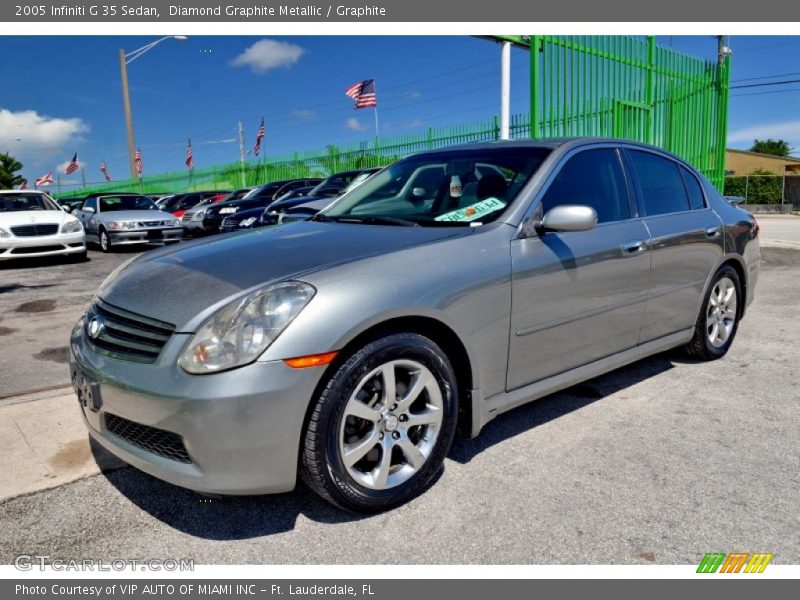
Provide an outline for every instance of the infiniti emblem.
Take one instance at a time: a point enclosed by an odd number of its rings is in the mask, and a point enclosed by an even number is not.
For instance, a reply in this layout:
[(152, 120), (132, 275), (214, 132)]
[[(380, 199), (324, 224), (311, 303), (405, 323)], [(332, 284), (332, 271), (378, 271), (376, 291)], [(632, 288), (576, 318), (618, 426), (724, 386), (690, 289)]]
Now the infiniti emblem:
[(93, 339), (98, 338), (101, 334), (104, 328), (104, 324), (102, 320), (99, 316), (93, 316), (90, 320), (87, 327), (87, 332), (89, 336)]

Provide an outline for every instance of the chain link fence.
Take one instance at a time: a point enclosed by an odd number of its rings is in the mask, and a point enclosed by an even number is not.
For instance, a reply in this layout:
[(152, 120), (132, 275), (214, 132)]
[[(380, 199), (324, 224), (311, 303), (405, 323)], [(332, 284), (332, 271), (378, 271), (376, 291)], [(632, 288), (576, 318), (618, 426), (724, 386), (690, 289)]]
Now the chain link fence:
[(783, 175), (769, 174), (751, 174), (740, 176), (729, 176), (725, 177), (724, 194), (730, 196), (738, 196), (744, 198), (746, 204), (785, 205), (791, 205), (794, 210), (800, 210), (800, 174)]

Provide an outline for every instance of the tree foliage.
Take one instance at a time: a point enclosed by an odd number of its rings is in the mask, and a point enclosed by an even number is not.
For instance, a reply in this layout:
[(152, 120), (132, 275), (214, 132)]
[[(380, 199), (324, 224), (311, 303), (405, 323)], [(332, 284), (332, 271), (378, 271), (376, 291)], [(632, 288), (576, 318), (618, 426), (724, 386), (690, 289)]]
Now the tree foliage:
[(777, 140), (770, 138), (766, 140), (754, 140), (753, 146), (751, 147), (750, 151), (759, 153), (772, 155), (782, 157), (788, 157), (792, 150), (792, 149), (787, 141), (780, 139)]
[(0, 154), (0, 189), (12, 189), (23, 182), (24, 178), (17, 173), (22, 169), (23, 165), (8, 153)]

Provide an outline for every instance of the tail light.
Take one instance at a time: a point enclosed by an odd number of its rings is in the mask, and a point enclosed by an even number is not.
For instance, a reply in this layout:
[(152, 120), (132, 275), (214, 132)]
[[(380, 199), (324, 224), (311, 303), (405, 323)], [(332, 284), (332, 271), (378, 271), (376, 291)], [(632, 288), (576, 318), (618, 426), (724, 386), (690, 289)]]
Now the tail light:
[(757, 220), (754, 216), (750, 215), (753, 221), (752, 236), (754, 238), (758, 238), (760, 231), (760, 226)]
[(181, 218), (183, 215), (185, 211), (183, 210), (178, 210), (171, 213), (176, 217)]

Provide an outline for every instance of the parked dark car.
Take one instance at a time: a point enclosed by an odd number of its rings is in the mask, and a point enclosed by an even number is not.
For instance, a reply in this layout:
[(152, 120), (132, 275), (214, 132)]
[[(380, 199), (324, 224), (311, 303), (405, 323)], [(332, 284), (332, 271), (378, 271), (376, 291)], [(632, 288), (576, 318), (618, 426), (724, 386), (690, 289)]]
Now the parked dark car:
[(186, 210), (192, 208), (204, 200), (214, 197), (224, 197), (230, 193), (226, 190), (209, 190), (207, 191), (200, 191), (177, 194), (171, 197), (160, 205), (160, 208), (166, 212), (170, 212), (176, 217), (181, 218)]
[(231, 201), (222, 202), (206, 209), (202, 222), (204, 231), (211, 233), (219, 232), (223, 219), (240, 211), (256, 208), (265, 208), (273, 202), (276, 194), (288, 184), (295, 183), (299, 186), (305, 187), (315, 180), (314, 178), (302, 178), (300, 179), (275, 181), (255, 189), (240, 199)]
[(56, 199), (55, 202), (66, 212), (70, 213), (76, 208), (80, 207), (83, 203), (84, 197), (69, 197), (65, 198)]
[(308, 186), (297, 188), (283, 194), (278, 194), (276, 197), (276, 201), (289, 199), (295, 197), (308, 195), (312, 191), (316, 185)]

